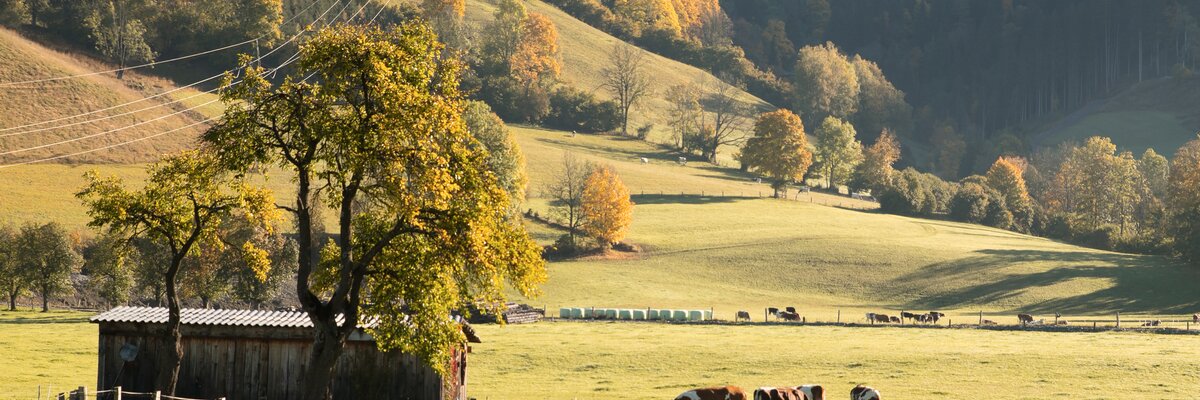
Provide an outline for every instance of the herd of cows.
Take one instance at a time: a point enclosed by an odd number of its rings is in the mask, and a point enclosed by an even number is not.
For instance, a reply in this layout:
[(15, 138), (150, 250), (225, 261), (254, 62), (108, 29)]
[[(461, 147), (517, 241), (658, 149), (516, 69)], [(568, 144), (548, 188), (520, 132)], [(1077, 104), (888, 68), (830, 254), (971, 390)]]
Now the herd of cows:
[[(935, 324), (945, 317), (944, 313), (933, 311), (921, 314), (904, 311), (897, 316), (880, 313), (865, 313), (865, 320), (870, 323), (903, 323), (907, 322), (914, 323)], [(767, 314), (773, 317), (777, 320), (797, 322), (804, 320), (794, 307), (777, 308), (772, 307), (767, 309)], [(1018, 320), (1021, 325), (1048, 325), (1044, 319), (1035, 320), (1033, 315), (1022, 313), (1017, 315)], [(751, 321), (751, 316), (748, 311), (737, 311), (734, 322)], [(1142, 322), (1141, 327), (1156, 327), (1162, 325), (1160, 319)], [(1056, 313), (1054, 322), (1048, 324), (1058, 325), (1070, 325), (1067, 320), (1061, 319), (1061, 315)], [(997, 325), (998, 323), (989, 319), (981, 319), (980, 323), (984, 325)], [(1200, 325), (1200, 314), (1192, 314), (1192, 322)]]
[[(825, 389), (820, 385), (804, 385), (792, 387), (760, 387), (753, 392), (751, 397), (747, 397), (746, 393), (742, 388), (735, 386), (729, 386), (694, 389), (683, 393), (676, 397), (675, 400), (824, 400)], [(878, 390), (863, 385), (859, 385), (851, 390), (850, 395), (851, 400), (881, 400), (881, 396)]]

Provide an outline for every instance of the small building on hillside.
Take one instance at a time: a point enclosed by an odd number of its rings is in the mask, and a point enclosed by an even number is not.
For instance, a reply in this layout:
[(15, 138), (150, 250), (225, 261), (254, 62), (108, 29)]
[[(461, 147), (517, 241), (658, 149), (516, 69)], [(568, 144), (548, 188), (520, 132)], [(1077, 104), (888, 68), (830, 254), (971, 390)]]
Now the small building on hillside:
[[(298, 398), (299, 381), (307, 364), (312, 338), (312, 323), (304, 312), (238, 310), (183, 309), (182, 314), (182, 343), (185, 352), (176, 391), (176, 396), (209, 399), (224, 397), (230, 400), (278, 400)], [(366, 330), (371, 324), (360, 324), (358, 331), (351, 335), (335, 372), (332, 390), (335, 399), (466, 400), (466, 371), (468, 346), (464, 343), (456, 347), (445, 377), (415, 357), (398, 352), (381, 352)], [(97, 389), (104, 390), (120, 385), (124, 391), (153, 392), (161, 352), (167, 348), (162, 337), (168, 317), (167, 308), (118, 307), (91, 318), (99, 327), (99, 356)], [(480, 343), (472, 329), (464, 322), (462, 326), (469, 342)]]

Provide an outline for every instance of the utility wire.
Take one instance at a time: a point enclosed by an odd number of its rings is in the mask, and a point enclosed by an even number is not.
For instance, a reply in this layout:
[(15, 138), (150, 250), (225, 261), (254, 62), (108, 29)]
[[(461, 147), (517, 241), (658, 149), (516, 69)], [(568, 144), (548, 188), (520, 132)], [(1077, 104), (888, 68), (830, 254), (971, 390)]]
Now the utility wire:
[[(259, 35), (261, 36), (236, 43), (217, 48), (173, 58), (167, 60), (155, 61), (138, 65), (102, 71), (98, 71), (81, 74), (29, 80), (8, 82), (0, 82), (0, 88), (49, 82), (54, 82), (79, 78), (133, 70), (185, 60), (222, 51), (246, 45), (264, 39), (267, 35)], [(290, 23), (320, 1), (315, 1), (280, 25), (285, 25)]]

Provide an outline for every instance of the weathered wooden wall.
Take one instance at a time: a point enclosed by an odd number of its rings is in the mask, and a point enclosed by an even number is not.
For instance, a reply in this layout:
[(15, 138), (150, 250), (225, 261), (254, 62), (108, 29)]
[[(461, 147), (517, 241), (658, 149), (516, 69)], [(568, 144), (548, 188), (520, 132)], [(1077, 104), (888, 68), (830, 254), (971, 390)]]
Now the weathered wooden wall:
[[(299, 383), (307, 363), (311, 339), (305, 328), (189, 327), (185, 326), (183, 340), (185, 353), (176, 395), (194, 398), (212, 398), (225, 397), (230, 400), (289, 399), (299, 398)], [(351, 340), (338, 364), (333, 387), (334, 399), (405, 399), (422, 400), (465, 399), (464, 383), (466, 355), (463, 351), (458, 351), (445, 379), (415, 357), (396, 352), (383, 353), (377, 350), (374, 343), (359, 335), (358, 340)], [(98, 387), (104, 389), (119, 385), (128, 391), (152, 391), (159, 365), (159, 356), (167, 348), (154, 326), (108, 323), (100, 326)], [(140, 348), (134, 362), (124, 362), (118, 353), (125, 343), (135, 343)]]

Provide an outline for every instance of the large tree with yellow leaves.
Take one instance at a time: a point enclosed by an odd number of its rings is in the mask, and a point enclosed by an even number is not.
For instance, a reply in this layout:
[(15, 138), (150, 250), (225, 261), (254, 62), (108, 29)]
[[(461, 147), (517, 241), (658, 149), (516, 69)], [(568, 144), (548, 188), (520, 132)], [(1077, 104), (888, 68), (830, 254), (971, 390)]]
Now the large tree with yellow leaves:
[(600, 247), (606, 249), (625, 238), (632, 222), (633, 203), (628, 189), (610, 166), (602, 165), (593, 169), (587, 179), (582, 198), (581, 210), (584, 217), (583, 230), (587, 235), (595, 239)]

